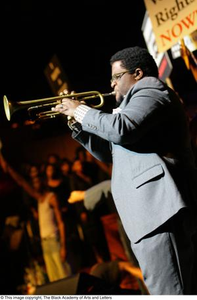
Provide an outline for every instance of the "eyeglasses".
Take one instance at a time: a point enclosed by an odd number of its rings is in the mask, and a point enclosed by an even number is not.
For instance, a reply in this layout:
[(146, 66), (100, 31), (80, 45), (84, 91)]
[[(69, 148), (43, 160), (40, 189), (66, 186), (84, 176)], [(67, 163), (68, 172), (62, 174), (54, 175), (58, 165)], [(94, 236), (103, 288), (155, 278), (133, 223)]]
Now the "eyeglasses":
[(120, 80), (125, 73), (129, 73), (129, 71), (125, 71), (123, 72), (117, 73), (113, 75), (110, 81), (112, 84), (115, 80), (116, 81)]

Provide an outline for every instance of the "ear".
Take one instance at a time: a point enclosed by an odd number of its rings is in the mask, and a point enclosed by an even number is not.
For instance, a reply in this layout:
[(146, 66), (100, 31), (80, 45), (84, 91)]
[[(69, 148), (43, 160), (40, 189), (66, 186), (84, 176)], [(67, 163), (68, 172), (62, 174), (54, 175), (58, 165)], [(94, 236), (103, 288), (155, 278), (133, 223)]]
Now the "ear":
[(134, 73), (135, 77), (135, 79), (136, 81), (141, 79), (143, 76), (143, 71), (139, 68), (138, 67), (135, 71), (135, 75)]

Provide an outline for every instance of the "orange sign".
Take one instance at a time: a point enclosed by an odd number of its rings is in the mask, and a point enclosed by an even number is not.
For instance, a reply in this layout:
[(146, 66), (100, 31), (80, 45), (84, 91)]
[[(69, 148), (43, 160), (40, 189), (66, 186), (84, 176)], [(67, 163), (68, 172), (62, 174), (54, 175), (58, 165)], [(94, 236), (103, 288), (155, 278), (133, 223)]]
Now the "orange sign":
[(155, 36), (158, 49), (159, 52), (163, 52), (169, 49), (181, 39), (185, 36), (191, 33), (197, 29), (197, 0), (144, 0), (152, 25)]

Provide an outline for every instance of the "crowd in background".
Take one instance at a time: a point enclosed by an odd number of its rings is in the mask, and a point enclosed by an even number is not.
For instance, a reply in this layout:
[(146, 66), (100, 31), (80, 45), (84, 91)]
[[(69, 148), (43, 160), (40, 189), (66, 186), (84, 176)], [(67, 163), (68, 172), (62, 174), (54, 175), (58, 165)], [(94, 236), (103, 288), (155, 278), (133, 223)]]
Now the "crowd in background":
[[(24, 276), (27, 283), (32, 280), (32, 272), (37, 272), (37, 276), (35, 284), (42, 284), (48, 282), (49, 278), (43, 258), (38, 220), (38, 203), (26, 190), (16, 175), (12, 176), (14, 172), (18, 174), (35, 190), (42, 184), (50, 191), (56, 195), (65, 229), (66, 257), (66, 261), (70, 269), (69, 275), (75, 274), (81, 271), (89, 268), (96, 263), (110, 260), (110, 256), (101, 223), (99, 217), (93, 212), (87, 210), (82, 202), (69, 204), (68, 200), (70, 193), (74, 190), (86, 190), (100, 182), (111, 178), (111, 166), (97, 161), (84, 149), (80, 147), (76, 149), (75, 159), (71, 161), (67, 158), (60, 158), (58, 154), (52, 153), (47, 157), (45, 161), (39, 164), (24, 163), (20, 169), (15, 172), (12, 167), (12, 172), (6, 175), (9, 179), (8, 188), (11, 193), (14, 182), (19, 184), (18, 188), (14, 187), (15, 208), (9, 208), (2, 224), (2, 229), (1, 242), (2, 240), (1, 252), (2, 264), (5, 271), (5, 276), (2, 285), (2, 289), (8, 294), (16, 293), (16, 289), (23, 284)], [(13, 233), (18, 232), (18, 236), (13, 237)], [(7, 194), (4, 201), (8, 201)], [(11, 239), (15, 245), (11, 245)]]

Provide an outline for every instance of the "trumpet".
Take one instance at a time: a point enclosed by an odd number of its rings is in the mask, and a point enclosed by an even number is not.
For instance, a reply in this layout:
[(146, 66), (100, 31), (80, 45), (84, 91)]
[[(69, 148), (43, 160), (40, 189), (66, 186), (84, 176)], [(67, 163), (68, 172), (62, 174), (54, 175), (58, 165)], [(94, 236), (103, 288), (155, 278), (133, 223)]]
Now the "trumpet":
[[(104, 104), (104, 97), (115, 95), (115, 92), (101, 94), (100, 92), (96, 91), (87, 91), (89, 92), (74, 93), (66, 94), (53, 97), (39, 99), (22, 101), (16, 102), (12, 102), (8, 100), (6, 95), (4, 95), (3, 100), (4, 107), (5, 113), (6, 116), (8, 121), (10, 121), (13, 114), (17, 111), (21, 109), (27, 109), (28, 112), (31, 119), (32, 119), (32, 114), (34, 113), (36, 119), (42, 119), (53, 118), (57, 117), (55, 116), (61, 113), (57, 112), (53, 112), (52, 110), (49, 110), (49, 106), (50, 107), (52, 108), (58, 104), (61, 104), (63, 98), (70, 98), (81, 101), (85, 101), (93, 99), (98, 98), (100, 99), (100, 103), (95, 105), (89, 105), (94, 108), (99, 108), (103, 106)], [(48, 106), (48, 111), (44, 109), (46, 109)], [(38, 111), (40, 110), (45, 110), (40, 112)]]

